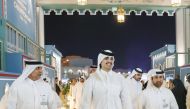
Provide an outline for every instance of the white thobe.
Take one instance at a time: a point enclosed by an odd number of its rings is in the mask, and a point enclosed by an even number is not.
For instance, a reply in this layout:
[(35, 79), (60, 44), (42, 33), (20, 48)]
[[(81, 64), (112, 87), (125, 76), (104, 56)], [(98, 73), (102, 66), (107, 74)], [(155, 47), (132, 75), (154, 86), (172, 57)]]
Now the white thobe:
[(133, 78), (129, 79), (129, 78), (125, 81), (127, 82), (126, 86), (127, 84), (127, 88), (130, 92), (130, 96), (132, 101), (133, 109), (137, 109), (138, 108), (137, 104), (138, 105), (136, 101), (138, 100), (138, 96), (142, 93), (142, 83), (139, 81), (137, 81)]
[(190, 88), (190, 83), (189, 83), (186, 81), (184, 81), (184, 85), (187, 90), (188, 90), (189, 86)]
[(33, 81), (27, 78), (23, 83), (16, 87), (11, 88), (9, 92), (8, 99), (8, 105), (7, 103), (8, 109), (57, 109), (57, 103), (53, 101), (55, 101), (55, 97), (51, 88), (47, 83), (40, 81)]
[(188, 87), (186, 98), (186, 103), (187, 109), (190, 109), (190, 87)]
[(93, 109), (133, 109), (132, 107), (131, 100), (129, 94), (130, 93), (126, 90), (125, 81), (125, 80), (123, 76), (112, 71), (108, 72), (102, 70), (100, 71), (95, 73), (91, 75), (87, 81), (85, 81), (83, 88), (82, 100), (80, 109), (91, 109), (91, 104)]
[(82, 91), (83, 87), (83, 83), (79, 82), (76, 84), (76, 96), (75, 94), (76, 98), (75, 96), (76, 102), (76, 106), (75, 104), (76, 109), (79, 109), (80, 107), (81, 101)]
[(70, 104), (70, 109), (72, 109), (76, 107), (76, 102), (74, 100), (76, 96), (76, 86), (77, 82), (75, 85), (71, 85), (70, 89), (71, 93)]
[(152, 87), (145, 89), (141, 94), (139, 98), (138, 105), (139, 106), (138, 109), (179, 109), (177, 103), (173, 94), (170, 90), (164, 87), (158, 88), (157, 88), (153, 86)]

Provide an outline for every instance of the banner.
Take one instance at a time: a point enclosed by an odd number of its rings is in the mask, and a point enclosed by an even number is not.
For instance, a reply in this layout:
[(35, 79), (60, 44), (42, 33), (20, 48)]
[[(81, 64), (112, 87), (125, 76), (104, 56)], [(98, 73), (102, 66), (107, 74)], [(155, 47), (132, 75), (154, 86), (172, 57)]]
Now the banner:
[(36, 0), (4, 0), (5, 4), (5, 19), (9, 20), (7, 21), (9, 22), (14, 26), (20, 30), (21, 32), (25, 34), (29, 37), (34, 41), (36, 41)]
[(3, 7), (3, 0), (0, 0), (0, 17), (4, 16), (2, 15)]

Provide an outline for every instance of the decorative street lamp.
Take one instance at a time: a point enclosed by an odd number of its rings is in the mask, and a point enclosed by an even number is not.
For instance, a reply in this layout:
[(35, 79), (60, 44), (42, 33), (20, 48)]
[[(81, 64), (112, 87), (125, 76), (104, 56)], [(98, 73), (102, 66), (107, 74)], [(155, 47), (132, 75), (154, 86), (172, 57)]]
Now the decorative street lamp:
[(86, 5), (87, 4), (87, 0), (78, 0), (78, 5)]
[(121, 23), (125, 22), (125, 11), (123, 7), (118, 7), (117, 12), (117, 20), (120, 24)]
[(174, 6), (180, 6), (181, 4), (181, 0), (171, 0), (171, 5)]

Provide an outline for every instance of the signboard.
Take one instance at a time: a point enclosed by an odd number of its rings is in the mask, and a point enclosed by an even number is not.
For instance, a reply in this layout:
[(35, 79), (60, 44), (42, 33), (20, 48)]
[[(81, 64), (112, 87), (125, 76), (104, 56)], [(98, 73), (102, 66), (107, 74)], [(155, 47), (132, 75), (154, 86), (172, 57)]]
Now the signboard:
[(4, 0), (0, 0), (0, 17), (4, 15), (2, 15), (3, 5), (2, 6), (3, 3), (2, 4), (3, 1)]
[(5, 19), (7, 19), (11, 24), (17, 28), (22, 32), (32, 39), (34, 41), (36, 41), (36, 0), (6, 0), (4, 1), (5, 7)]
[(2, 70), (3, 61), (2, 57), (3, 59), (3, 46), (1, 40), (0, 42), (0, 70)]

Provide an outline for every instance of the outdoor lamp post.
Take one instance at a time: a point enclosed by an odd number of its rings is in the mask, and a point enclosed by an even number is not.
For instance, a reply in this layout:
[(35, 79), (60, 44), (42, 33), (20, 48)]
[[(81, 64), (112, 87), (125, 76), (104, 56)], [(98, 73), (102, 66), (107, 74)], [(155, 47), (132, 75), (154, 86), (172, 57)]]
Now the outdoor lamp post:
[(78, 0), (78, 5), (86, 5), (87, 4), (87, 0)]
[(119, 7), (117, 10), (117, 20), (120, 24), (121, 23), (125, 22), (125, 11), (123, 7)]
[(171, 0), (171, 5), (174, 6), (180, 6), (181, 4), (181, 0)]

